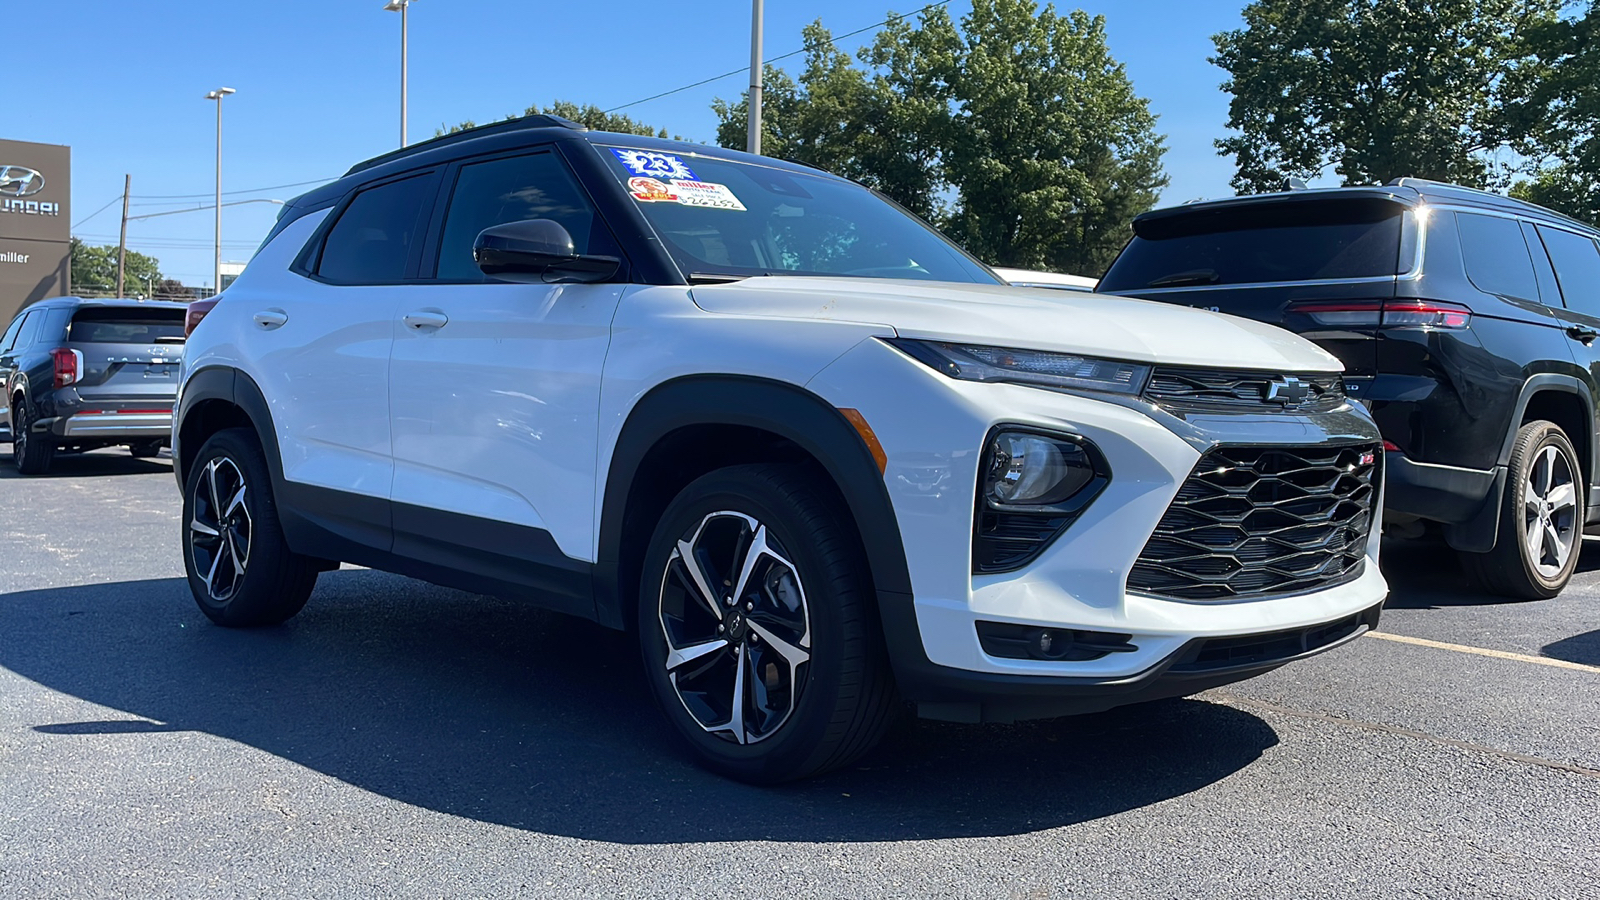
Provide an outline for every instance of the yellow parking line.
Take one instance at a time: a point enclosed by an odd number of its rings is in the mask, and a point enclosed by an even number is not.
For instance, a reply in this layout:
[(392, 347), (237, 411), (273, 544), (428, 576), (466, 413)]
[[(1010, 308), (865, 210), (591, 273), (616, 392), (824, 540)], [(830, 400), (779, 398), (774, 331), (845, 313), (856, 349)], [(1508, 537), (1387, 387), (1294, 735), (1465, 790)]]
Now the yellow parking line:
[(1436, 641), (1383, 632), (1367, 632), (1367, 637), (1390, 641), (1489, 657), (1530, 663), (1591, 673), (1600, 675), (1600, 667), (1581, 664), (1562, 660)]

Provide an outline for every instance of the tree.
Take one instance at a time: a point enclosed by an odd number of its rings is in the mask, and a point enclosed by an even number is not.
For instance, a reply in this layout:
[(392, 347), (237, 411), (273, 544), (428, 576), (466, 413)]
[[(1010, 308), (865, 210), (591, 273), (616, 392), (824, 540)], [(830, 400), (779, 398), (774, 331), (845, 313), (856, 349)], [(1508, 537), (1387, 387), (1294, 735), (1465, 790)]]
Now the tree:
[(1531, 126), (1526, 117), (1530, 71), (1539, 65), (1532, 38), (1556, 21), (1565, 0), (1257, 0), (1244, 9), (1245, 28), (1214, 35), (1217, 54), (1211, 61), (1230, 75), (1221, 87), (1232, 94), (1228, 127), (1238, 133), (1215, 142), (1220, 153), (1236, 158), (1235, 187), (1243, 192), (1281, 190), (1286, 176), (1314, 178), (1333, 168), (1346, 184), (1380, 182), (1399, 176), (1416, 176), (1479, 186), (1504, 183), (1511, 163), (1493, 164), (1493, 153), (1522, 145)]
[[(859, 56), (862, 68), (837, 49), (820, 21), (804, 30), (805, 61), (798, 80), (769, 67), (763, 113), (763, 151), (828, 170), (871, 186), (945, 229), (991, 264), (1088, 273), (1101, 272), (1126, 239), (1131, 218), (1153, 205), (1166, 181), (1160, 162), (1164, 149), (1152, 115), (1105, 44), (1104, 19), (1079, 12), (1063, 15), (1028, 0), (977, 0), (958, 28), (943, 7), (925, 10), (917, 20), (895, 18)], [(712, 107), (720, 119), (718, 142), (725, 147), (744, 147), (747, 103), (718, 100)]]
[[(114, 245), (90, 246), (75, 237), (70, 240), (70, 279), (73, 290), (81, 292), (115, 292), (116, 286), (118, 248)], [(157, 259), (129, 249), (126, 253), (124, 264), (124, 294), (146, 293), (148, 286), (163, 281)]]
[(1592, 1), (1582, 15), (1547, 23), (1529, 34), (1538, 54), (1538, 66), (1531, 66), (1529, 98), (1522, 108), (1521, 120), (1530, 126), (1530, 136), (1520, 151), (1542, 162), (1530, 179), (1516, 183), (1510, 194), (1591, 223), (1600, 223), (1600, 12)]
[[(552, 115), (578, 122), (591, 130), (613, 132), (665, 138), (669, 136), (667, 129), (655, 129), (624, 114), (607, 112), (592, 104), (582, 105), (559, 99), (548, 106), (542, 107), (535, 105), (529, 107), (520, 115), (509, 115), (500, 121), (535, 115)], [(441, 125), (435, 132), (436, 137), (476, 127), (477, 123), (469, 119), (454, 126)], [(683, 138), (674, 136), (678, 141)]]

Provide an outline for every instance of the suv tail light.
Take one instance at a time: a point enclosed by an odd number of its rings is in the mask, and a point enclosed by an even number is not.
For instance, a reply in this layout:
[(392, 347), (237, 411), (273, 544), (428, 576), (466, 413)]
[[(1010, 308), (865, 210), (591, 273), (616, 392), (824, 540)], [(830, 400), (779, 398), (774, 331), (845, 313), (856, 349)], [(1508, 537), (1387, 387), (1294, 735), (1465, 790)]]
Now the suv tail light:
[(82, 376), (83, 368), (82, 353), (77, 350), (62, 348), (55, 348), (51, 352), (54, 368), (54, 384), (56, 388), (61, 388), (78, 382)]
[(184, 332), (186, 338), (191, 335), (195, 328), (216, 305), (220, 297), (211, 297), (213, 298), (200, 299), (192, 301), (188, 304), (185, 317)]
[(1426, 300), (1385, 300), (1337, 301), (1305, 301), (1290, 304), (1285, 310), (1286, 314), (1306, 315), (1319, 325), (1342, 327), (1390, 328), (1428, 328), (1438, 330), (1460, 330), (1469, 327), (1472, 314), (1471, 309), (1461, 304)]

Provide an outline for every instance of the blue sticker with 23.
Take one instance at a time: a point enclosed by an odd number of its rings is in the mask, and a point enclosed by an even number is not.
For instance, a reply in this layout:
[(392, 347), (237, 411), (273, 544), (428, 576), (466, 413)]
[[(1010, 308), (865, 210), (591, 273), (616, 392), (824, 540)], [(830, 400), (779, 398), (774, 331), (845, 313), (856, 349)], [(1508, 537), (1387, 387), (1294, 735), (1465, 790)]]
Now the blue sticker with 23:
[(663, 180), (698, 180), (692, 170), (680, 159), (676, 156), (664, 153), (629, 149), (611, 148), (613, 152), (622, 163), (633, 175), (657, 178)]

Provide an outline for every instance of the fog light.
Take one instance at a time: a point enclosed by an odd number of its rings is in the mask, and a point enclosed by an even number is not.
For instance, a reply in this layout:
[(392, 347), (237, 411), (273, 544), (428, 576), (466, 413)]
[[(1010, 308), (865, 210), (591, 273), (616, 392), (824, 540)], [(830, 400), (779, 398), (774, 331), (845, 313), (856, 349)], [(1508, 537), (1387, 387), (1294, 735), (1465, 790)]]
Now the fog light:
[(1043, 435), (1015, 432), (1003, 432), (995, 436), (991, 444), (984, 496), (998, 507), (1019, 506), (1042, 507), (1064, 503), (1094, 480), (1096, 467), (1083, 446), (1072, 441)]

